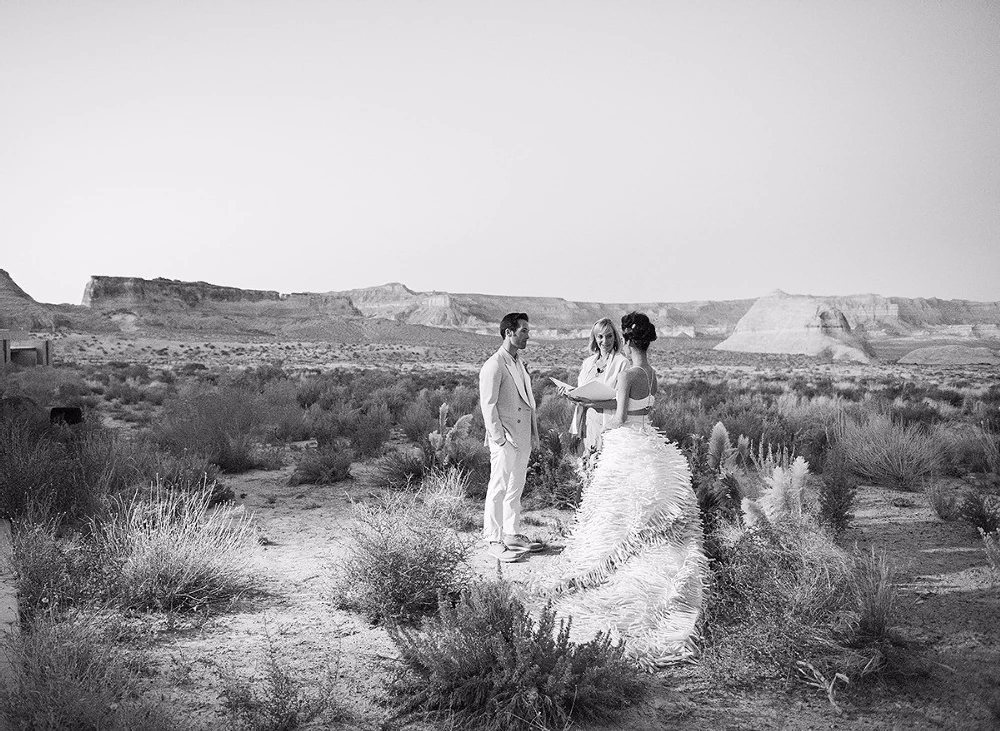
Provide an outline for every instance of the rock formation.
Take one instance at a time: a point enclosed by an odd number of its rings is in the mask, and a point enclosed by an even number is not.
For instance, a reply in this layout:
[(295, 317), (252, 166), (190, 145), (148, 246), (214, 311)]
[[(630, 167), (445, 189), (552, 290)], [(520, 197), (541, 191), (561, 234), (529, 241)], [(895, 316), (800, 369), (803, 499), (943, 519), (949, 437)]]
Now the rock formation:
[(759, 299), (740, 320), (731, 336), (716, 346), (717, 350), (744, 352), (800, 354), (816, 356), (828, 356), (836, 360), (869, 361), (867, 344), (854, 333), (844, 313), (829, 300), (809, 296), (791, 295), (778, 291), (771, 295)]
[(398, 282), (384, 285), (334, 293), (347, 297), (364, 316), (385, 318), (407, 323), (456, 328), (492, 336), (501, 317), (508, 312), (524, 311), (529, 313), (535, 336), (547, 338), (586, 338), (594, 321), (604, 317), (612, 317), (616, 322), (624, 314), (633, 310), (645, 311), (656, 324), (659, 332), (666, 336), (726, 336), (752, 304), (754, 300), (736, 300), (720, 302), (700, 301), (681, 303), (612, 303), (575, 302), (560, 298), (437, 292), (414, 292)]
[(593, 322), (606, 316), (616, 320), (631, 309), (648, 313), (661, 336), (729, 338), (719, 349), (764, 352), (828, 353), (834, 357), (864, 359), (865, 343), (889, 338), (962, 340), (995, 348), (1000, 339), (1000, 302), (983, 303), (954, 300), (889, 298), (874, 294), (819, 298), (779, 294), (757, 300), (607, 303), (569, 301), (563, 298), (414, 291), (399, 283), (343, 291), (283, 294), (273, 290), (253, 290), (177, 280), (95, 276), (86, 285), (82, 306), (38, 304), (0, 269), (0, 328), (40, 331), (53, 329), (141, 334), (197, 333), (197, 337), (280, 338), (350, 343), (379, 342), (469, 343), (476, 335), (495, 340), (498, 320), (507, 312), (524, 311), (531, 315), (533, 334), (540, 339), (586, 338)]
[(0, 269), (0, 329), (25, 330), (35, 330), (50, 329), (53, 324), (53, 316), (49, 308), (37, 302), (12, 280), (7, 271)]
[(901, 357), (897, 362), (904, 364), (950, 366), (981, 365), (1000, 365), (1000, 354), (988, 348), (982, 347), (971, 347), (959, 345), (945, 345), (941, 346), (930, 346), (916, 349)]

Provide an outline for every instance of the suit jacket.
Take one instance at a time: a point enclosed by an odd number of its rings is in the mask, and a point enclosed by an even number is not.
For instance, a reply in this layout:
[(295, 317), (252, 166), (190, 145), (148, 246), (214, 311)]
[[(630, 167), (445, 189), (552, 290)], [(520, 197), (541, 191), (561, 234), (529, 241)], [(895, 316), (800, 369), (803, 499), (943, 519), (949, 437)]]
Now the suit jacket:
[(486, 428), (486, 444), (499, 444), (506, 440), (512, 440), (518, 450), (531, 450), (532, 436), (538, 434), (535, 402), (530, 384), (530, 378), (521, 359), (516, 360), (502, 347), (484, 363), (480, 373), (480, 404)]

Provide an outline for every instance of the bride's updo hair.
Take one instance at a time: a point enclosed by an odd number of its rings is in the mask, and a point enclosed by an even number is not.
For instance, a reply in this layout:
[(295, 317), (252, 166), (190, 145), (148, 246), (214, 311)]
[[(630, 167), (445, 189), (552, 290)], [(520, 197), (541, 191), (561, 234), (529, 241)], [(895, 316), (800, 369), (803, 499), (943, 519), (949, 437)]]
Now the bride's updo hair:
[(650, 343), (657, 339), (655, 327), (644, 313), (632, 312), (621, 318), (623, 340), (642, 351), (647, 350)]

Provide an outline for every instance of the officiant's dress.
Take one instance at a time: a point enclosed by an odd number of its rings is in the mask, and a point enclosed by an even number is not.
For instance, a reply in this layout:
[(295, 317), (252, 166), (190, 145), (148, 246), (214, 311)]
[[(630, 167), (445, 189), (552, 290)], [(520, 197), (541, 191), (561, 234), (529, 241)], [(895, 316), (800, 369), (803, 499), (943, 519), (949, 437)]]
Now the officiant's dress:
[(698, 504), (692, 488), (689, 464), (678, 448), (643, 419), (629, 419), (623, 426), (603, 433), (603, 447), (589, 483), (585, 488), (565, 550), (534, 582), (537, 591), (553, 600), (557, 615), (572, 615), (572, 639), (585, 642), (600, 630), (624, 641), (627, 655), (643, 668), (653, 669), (697, 655), (697, 626), (707, 575), (707, 562), (702, 549), (703, 535)]

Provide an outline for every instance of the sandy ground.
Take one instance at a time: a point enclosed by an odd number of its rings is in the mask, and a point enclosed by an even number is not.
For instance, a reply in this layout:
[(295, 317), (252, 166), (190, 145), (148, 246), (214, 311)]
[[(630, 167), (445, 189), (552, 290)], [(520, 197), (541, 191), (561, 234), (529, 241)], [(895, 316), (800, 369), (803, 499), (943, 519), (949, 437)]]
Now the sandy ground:
[[(711, 688), (695, 668), (681, 667), (651, 677), (653, 692), (613, 729), (788, 729), (941, 729), (968, 730), (998, 728), (988, 704), (999, 705), (996, 690), (1000, 682), (1000, 589), (988, 569), (980, 538), (967, 524), (940, 522), (920, 494), (903, 494), (866, 486), (859, 491), (855, 522), (846, 542), (886, 550), (897, 570), (901, 589), (899, 634), (906, 642), (908, 660), (901, 666), (901, 675), (870, 691), (837, 695), (844, 713), (838, 715), (821, 692), (797, 684), (786, 692), (737, 693)], [(347, 715), (340, 720), (315, 721), (312, 728), (376, 728), (391, 714), (381, 700), (395, 664), (395, 651), (385, 633), (357, 616), (335, 609), (330, 596), (332, 567), (345, 549), (345, 536), (354, 503), (378, 499), (354, 480), (330, 486), (288, 486), (291, 468), (227, 478), (243, 505), (256, 516), (264, 542), (256, 559), (267, 580), (269, 595), (198, 624), (163, 634), (154, 651), (156, 674), (151, 692), (169, 702), (176, 713), (209, 728), (220, 725), (220, 674), (259, 676), (268, 643), (273, 643), (281, 660), (309, 684), (334, 676), (334, 693)], [(569, 523), (570, 512), (533, 513), (538, 536), (558, 544), (558, 522)], [(530, 557), (530, 562), (502, 567), (511, 580), (550, 558), (543, 554)], [(477, 547), (473, 565), (485, 576), (496, 572), (496, 563)]]

